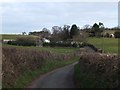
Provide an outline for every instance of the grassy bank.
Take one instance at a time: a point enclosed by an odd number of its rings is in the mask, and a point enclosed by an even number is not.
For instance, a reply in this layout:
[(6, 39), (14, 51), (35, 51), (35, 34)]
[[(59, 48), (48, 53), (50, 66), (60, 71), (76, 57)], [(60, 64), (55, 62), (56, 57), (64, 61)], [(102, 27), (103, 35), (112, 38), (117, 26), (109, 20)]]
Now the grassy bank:
[(104, 49), (103, 50), (107, 53), (118, 53), (118, 45), (119, 47), (118, 42), (119, 39), (113, 38), (89, 38), (88, 41), (88, 43), (90, 43), (94, 45), (98, 48)]
[(31, 50), (43, 51), (47, 51), (55, 53), (61, 53), (66, 54), (74, 52), (77, 50), (79, 50), (79, 48), (65, 47), (42, 47), (28, 46), (17, 46), (5, 44), (1, 45), (4, 47), (8, 47), (9, 48), (10, 47), (11, 49), (11, 47), (20, 49), (25, 50), (23, 49), (28, 50), (28, 49)]
[(36, 78), (39, 77), (39, 76), (44, 74), (57, 68), (63, 67), (63, 66), (71, 64), (79, 60), (78, 56), (77, 58), (75, 58), (72, 60), (57, 62), (47, 62), (46, 65), (34, 71), (27, 71), (21, 75), (17, 81), (16, 82), (15, 86), (13, 87), (19, 87), (17, 88), (28, 86), (26, 85), (30, 84), (31, 81)]
[[(78, 60), (79, 56), (77, 56), (76, 51), (77, 50), (73, 48), (71, 51), (71, 48), (52, 48), (54, 49), (46, 48), (47, 49), (40, 47), (42, 48), (36, 47), (23, 47), (11, 46), (7, 45), (9, 46), (4, 46), (2, 47), (3, 53), (2, 52), (3, 68), (3, 88), (21, 88), (25, 87), (36, 77), (54, 69), (60, 67), (64, 66), (68, 64), (70, 64)], [(68, 52), (64, 52), (67, 51), (68, 49)], [(77, 51), (78, 53), (78, 50)]]
[(118, 74), (120, 71), (120, 67), (119, 69), (120, 65), (119, 66), (120, 62), (120, 56), (118, 59), (118, 56), (111, 55), (109, 56), (105, 55), (93, 54), (86, 54), (82, 56), (81, 57), (78, 64), (75, 66), (74, 77), (76, 87), (81, 88), (115, 88), (119, 87), (119, 81), (118, 81), (120, 78)]

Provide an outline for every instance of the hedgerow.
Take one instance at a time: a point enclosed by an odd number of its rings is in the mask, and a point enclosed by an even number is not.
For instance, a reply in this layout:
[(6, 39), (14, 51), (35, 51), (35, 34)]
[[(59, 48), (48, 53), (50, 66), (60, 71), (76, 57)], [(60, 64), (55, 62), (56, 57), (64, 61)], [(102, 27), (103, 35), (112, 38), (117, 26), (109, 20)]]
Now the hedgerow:
[[(40, 50), (28, 49), (13, 47), (4, 47), (6, 46), (2, 47), (2, 68), (3, 66), (2, 71), (3, 71), (2, 74), (2, 82), (3, 88), (15, 88), (16, 83), (18, 80), (20, 76), (29, 71), (32, 73), (32, 71), (38, 70), (38, 68), (40, 72), (41, 68), (45, 69), (44, 68), (44, 67), (51, 68), (49, 67), (53, 68), (58, 66), (53, 66), (57, 64), (59, 67), (61, 62), (65, 62), (66, 60), (66, 62), (71, 61), (75, 59), (77, 55), (76, 53), (62, 54), (64, 53), (55, 53), (48, 51), (42, 50), (44, 51)], [(52, 67), (51, 65), (52, 63)], [(27, 77), (29, 77), (28, 75)]]
[(118, 88), (120, 85), (119, 86), (120, 75), (119, 77), (120, 69), (120, 56), (116, 55), (106, 55), (98, 54), (92, 53), (94, 54), (86, 54), (82, 55), (80, 59), (78, 64), (75, 67), (74, 78), (76, 87), (81, 88)]

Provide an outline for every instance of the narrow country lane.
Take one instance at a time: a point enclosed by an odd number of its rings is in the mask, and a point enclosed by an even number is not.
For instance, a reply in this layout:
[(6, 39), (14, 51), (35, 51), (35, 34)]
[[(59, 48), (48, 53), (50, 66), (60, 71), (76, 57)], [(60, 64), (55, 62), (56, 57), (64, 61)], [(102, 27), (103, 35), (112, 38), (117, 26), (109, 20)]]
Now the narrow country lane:
[(26, 88), (74, 88), (73, 78), (74, 66), (74, 65), (78, 63), (76, 62), (72, 64), (61, 68), (55, 70), (46, 74), (34, 81), (33, 81), (31, 85)]
[[(44, 75), (39, 77), (39, 78), (33, 81), (33, 82), (26, 88), (30, 90), (32, 88), (75, 88), (73, 78), (74, 69), (74, 65), (78, 63), (79, 62), (76, 62), (70, 65), (68, 65), (64, 67), (54, 70)], [(95, 52), (92, 48), (88, 47), (84, 47), (85, 50), (89, 53), (95, 53)]]

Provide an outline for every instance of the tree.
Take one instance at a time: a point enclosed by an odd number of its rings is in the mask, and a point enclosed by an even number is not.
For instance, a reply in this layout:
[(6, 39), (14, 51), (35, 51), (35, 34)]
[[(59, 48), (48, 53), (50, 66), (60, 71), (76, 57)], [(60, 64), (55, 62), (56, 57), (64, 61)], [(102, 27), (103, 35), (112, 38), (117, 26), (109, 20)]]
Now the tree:
[(39, 35), (43, 38), (49, 38), (50, 34), (51, 34), (49, 29), (45, 28), (43, 28), (42, 31), (40, 31)]
[(45, 28), (43, 28), (42, 31), (50, 34), (51, 33), (49, 29)]
[(39, 31), (29, 32), (29, 35), (34, 35), (44, 38), (48, 38), (51, 34), (49, 29), (45, 28), (43, 28), (42, 31)]
[(58, 26), (53, 26), (52, 29), (53, 34), (52, 32), (52, 34), (51, 41), (55, 42), (60, 41), (62, 40), (61, 35), (62, 37), (62, 28)]
[(73, 24), (70, 31), (70, 37), (72, 40), (73, 36), (74, 36), (78, 34), (78, 30), (79, 31), (77, 26), (75, 25), (77, 24)]
[(98, 31), (99, 29), (99, 25), (96, 23), (95, 23), (92, 28), (94, 32), (94, 33)]
[(114, 34), (115, 38), (120, 38), (120, 31), (116, 31)]
[(22, 35), (27, 35), (26, 32), (22, 32)]
[(70, 29), (69, 31), (70, 26), (68, 25), (64, 25), (63, 27), (55, 26), (52, 27), (52, 31), (53, 31), (52, 35), (52, 39), (51, 40), (56, 42), (57, 41), (65, 41), (70, 38)]
[(100, 22), (99, 23), (99, 28), (104, 28), (104, 24)]
[(88, 30), (92, 27), (88, 24), (87, 24), (83, 26), (83, 29)]
[(102, 33), (105, 28), (103, 23), (99, 22), (100, 33), (101, 31)]
[(106, 33), (105, 37), (109, 38), (110, 36), (110, 34), (108, 33)]
[(62, 36), (64, 41), (65, 41), (70, 38), (70, 31), (69, 30), (70, 26), (68, 25), (64, 25), (63, 27)]
[(57, 34), (61, 32), (62, 30), (62, 28), (58, 26), (54, 26), (52, 27), (52, 31), (53, 33), (51, 34)]
[(103, 23), (99, 22), (99, 24), (96, 23), (93, 25), (91, 33), (94, 35), (92, 36), (101, 37), (101, 33), (103, 32), (104, 27)]
[(81, 33), (74, 36), (73, 39), (74, 41), (79, 42), (87, 42), (88, 38), (88, 33), (84, 31), (81, 31)]

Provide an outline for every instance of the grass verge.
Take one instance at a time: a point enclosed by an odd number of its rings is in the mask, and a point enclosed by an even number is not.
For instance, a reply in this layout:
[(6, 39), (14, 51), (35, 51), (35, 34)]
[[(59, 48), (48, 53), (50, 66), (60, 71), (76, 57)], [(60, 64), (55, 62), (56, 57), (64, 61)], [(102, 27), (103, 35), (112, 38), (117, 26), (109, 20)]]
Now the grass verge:
[(77, 49), (77, 51), (72, 50), (75, 52), (65, 53), (57, 52), (57, 53), (53, 51), (52, 52), (45, 50), (37, 50), (32, 48), (27, 48), (25, 49), (24, 47), (20, 48), (16, 47), (5, 46), (1, 48), (3, 52), (2, 55), (3, 77), (3, 88), (23, 88), (32, 80), (36, 77), (42, 74), (52, 70), (56, 68), (61, 67), (65, 65), (69, 64), (77, 60), (78, 60), (79, 54), (76, 53), (79, 53)]
[(44, 51), (49, 51), (55, 53), (59, 53), (62, 54), (60, 53), (66, 54), (74, 52), (77, 50), (79, 50), (79, 48), (69, 47), (42, 47), (28, 46), (18, 46), (5, 44), (2, 44), (2, 46), (7, 48), (11, 48), (11, 47), (20, 49), (25, 50), (29, 50), (27, 49), (31, 50)]
[(73, 60), (58, 62), (47, 62), (47, 64), (41, 68), (38, 69), (34, 71), (30, 71), (30, 70), (25, 72), (25, 73), (20, 76), (16, 83), (14, 87), (20, 88), (23, 87), (25, 88), (29, 83), (30, 85), (30, 81), (31, 83), (33, 79), (34, 80), (36, 77), (40, 77), (42, 75), (55, 69), (58, 68), (71, 64), (79, 60), (78, 56), (77, 58), (76, 58)]

